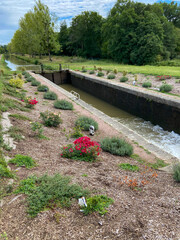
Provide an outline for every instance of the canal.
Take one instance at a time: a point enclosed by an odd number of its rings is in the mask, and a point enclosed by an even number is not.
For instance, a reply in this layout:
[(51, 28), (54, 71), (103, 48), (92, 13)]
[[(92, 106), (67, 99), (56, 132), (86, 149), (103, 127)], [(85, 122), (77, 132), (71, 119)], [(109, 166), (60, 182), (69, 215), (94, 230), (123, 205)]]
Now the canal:
[[(159, 125), (154, 125), (150, 122), (142, 119), (138, 117), (132, 115), (118, 108), (111, 105), (106, 102), (87, 93), (75, 87), (70, 84), (64, 84), (59, 86), (70, 92), (72, 90), (80, 94), (81, 99), (96, 108), (103, 112), (109, 116), (115, 119), (130, 129), (131, 129), (143, 137), (149, 142), (157, 146), (167, 152), (180, 159), (180, 135), (173, 132), (165, 131)], [(14, 71), (20, 66), (25, 66), (27, 70), (28, 63), (20, 60), (14, 57), (9, 58), (5, 58), (7, 63), (9, 68), (10, 68)], [(33, 64), (35, 70), (37, 70), (37, 66)], [(31, 64), (31, 68), (33, 68), (32, 66)]]

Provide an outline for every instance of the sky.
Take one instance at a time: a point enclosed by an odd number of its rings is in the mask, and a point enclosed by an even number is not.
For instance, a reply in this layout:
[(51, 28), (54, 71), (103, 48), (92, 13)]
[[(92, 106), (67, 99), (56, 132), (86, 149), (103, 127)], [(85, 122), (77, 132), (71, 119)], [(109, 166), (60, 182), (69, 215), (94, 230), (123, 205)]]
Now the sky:
[[(84, 11), (96, 11), (105, 18), (108, 14), (109, 10), (115, 5), (116, 0), (41, 0), (43, 4), (46, 4), (49, 8), (51, 13), (55, 13), (59, 19), (59, 22), (66, 20), (67, 24), (70, 23), (72, 18)], [(9, 43), (15, 32), (19, 27), (18, 23), (20, 18), (24, 16), (25, 13), (32, 9), (35, 4), (35, 0), (0, 0), (0, 45), (4, 45)], [(136, 1), (147, 3), (153, 3), (157, 0), (138, 0)]]

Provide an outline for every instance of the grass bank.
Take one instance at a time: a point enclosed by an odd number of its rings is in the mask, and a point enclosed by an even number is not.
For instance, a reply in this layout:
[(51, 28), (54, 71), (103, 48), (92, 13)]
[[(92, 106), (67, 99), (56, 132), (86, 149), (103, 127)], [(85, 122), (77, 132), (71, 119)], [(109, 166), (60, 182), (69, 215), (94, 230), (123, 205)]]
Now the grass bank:
[(43, 56), (40, 60), (40, 58), (32, 58), (26, 55), (27, 56), (21, 56), (15, 55), (19, 58), (27, 61), (33, 63), (41, 63), (44, 65), (46, 69), (58, 70), (59, 68), (59, 64), (62, 64), (63, 69), (64, 68), (69, 68), (73, 70), (81, 70), (83, 65), (88, 70), (94, 69), (94, 65), (98, 68), (102, 67), (101, 68), (105, 70), (112, 70), (117, 69), (117, 71), (121, 72), (126, 71), (129, 73), (137, 74), (139, 73), (147, 75), (169, 75), (177, 77), (180, 77), (180, 67), (170, 66), (154, 66), (148, 65), (142, 66), (126, 65), (117, 63), (110, 60), (89, 60), (78, 57), (58, 56), (52, 56), (52, 61), (49, 61), (48, 57)]

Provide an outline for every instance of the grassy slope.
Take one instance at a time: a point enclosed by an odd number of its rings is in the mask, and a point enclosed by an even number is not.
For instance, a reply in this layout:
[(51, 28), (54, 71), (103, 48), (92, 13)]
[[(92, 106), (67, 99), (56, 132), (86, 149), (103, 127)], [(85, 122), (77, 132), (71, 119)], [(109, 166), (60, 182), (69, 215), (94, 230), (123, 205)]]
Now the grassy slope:
[[(116, 69), (121, 72), (123, 71), (127, 71), (127, 72), (136, 74), (137, 73), (141, 73), (147, 75), (169, 75), (173, 76), (180, 77), (180, 67), (166, 66), (149, 66), (151, 65), (141, 66), (127, 65), (119, 64), (115, 62), (108, 60), (90, 60), (80, 59), (83, 61), (79, 62), (75, 60), (79, 58), (75, 58), (64, 56), (53, 56), (52, 59), (54, 61), (50, 62), (47, 57), (43, 57), (42, 59), (37, 58), (35, 59), (30, 58), (32, 62), (37, 59), (38, 61), (43, 63), (44, 64), (52, 67), (53, 69), (58, 70), (59, 68), (59, 64), (61, 63), (63, 67), (64, 68), (68, 68), (67, 67), (74, 70), (78, 69), (79, 71), (84, 65), (86, 69), (92, 69), (95, 67), (94, 66), (103, 68), (105, 70), (112, 70)], [(27, 57), (22, 57), (25, 59), (29, 59), (28, 55)]]

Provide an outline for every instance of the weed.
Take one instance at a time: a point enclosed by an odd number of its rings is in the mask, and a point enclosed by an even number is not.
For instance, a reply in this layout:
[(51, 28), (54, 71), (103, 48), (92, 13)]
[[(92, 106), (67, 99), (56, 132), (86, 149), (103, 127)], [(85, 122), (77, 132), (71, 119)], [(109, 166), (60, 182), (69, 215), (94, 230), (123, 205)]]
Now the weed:
[(108, 196), (100, 195), (95, 195), (95, 196), (88, 198), (87, 198), (86, 202), (87, 200), (87, 207), (82, 207), (83, 213), (86, 215), (90, 214), (94, 212), (98, 212), (101, 215), (103, 215), (108, 212), (107, 209), (109, 206), (110, 205), (114, 202), (112, 199), (107, 197)]
[(95, 130), (98, 130), (98, 123), (94, 120), (92, 118), (84, 116), (80, 116), (75, 122), (75, 126), (79, 126), (82, 130), (88, 131), (90, 126), (92, 126), (90, 125), (94, 126)]
[(16, 156), (8, 162), (11, 163), (12, 163), (19, 167), (24, 166), (27, 168), (32, 168), (36, 166), (36, 161), (30, 157), (29, 156), (17, 154), (18, 155), (14, 155)]
[(121, 169), (136, 172), (134, 171), (139, 171), (139, 167), (135, 165), (132, 165), (128, 163), (122, 163), (118, 165)]
[(87, 174), (83, 174), (80, 176), (84, 177), (88, 177), (88, 175)]
[(56, 100), (54, 103), (54, 107), (58, 109), (69, 110), (73, 110), (73, 104), (70, 102), (63, 99), (64, 100)]
[(6, 167), (0, 164), (0, 178), (5, 178), (3, 177), (8, 178), (14, 178), (14, 174)]
[(126, 142), (122, 139), (115, 137), (109, 138), (107, 137), (102, 140), (101, 141), (101, 146), (102, 150), (107, 151), (105, 152), (110, 152), (111, 154), (123, 156), (130, 156), (133, 152), (133, 148), (130, 144)]
[(174, 165), (173, 168), (173, 177), (176, 182), (180, 182), (180, 163), (178, 163)]

